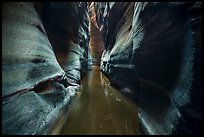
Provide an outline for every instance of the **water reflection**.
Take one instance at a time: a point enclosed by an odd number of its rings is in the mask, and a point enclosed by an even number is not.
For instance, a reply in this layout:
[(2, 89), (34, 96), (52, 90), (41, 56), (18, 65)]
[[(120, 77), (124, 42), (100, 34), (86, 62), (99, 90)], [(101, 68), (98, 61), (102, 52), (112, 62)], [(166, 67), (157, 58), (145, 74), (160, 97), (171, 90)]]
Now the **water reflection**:
[(66, 134), (85, 134), (83, 135), (92, 134), (98, 135), (103, 134), (141, 134), (138, 127), (138, 122), (137, 109), (136, 105), (131, 102), (126, 100), (117, 90), (110, 86), (108, 79), (102, 74), (97, 66), (93, 66), (93, 70), (88, 72), (86, 76), (82, 79), (81, 86), (78, 96), (75, 101), (75, 102), (70, 110), (66, 123), (62, 130), (61, 134), (65, 135)]

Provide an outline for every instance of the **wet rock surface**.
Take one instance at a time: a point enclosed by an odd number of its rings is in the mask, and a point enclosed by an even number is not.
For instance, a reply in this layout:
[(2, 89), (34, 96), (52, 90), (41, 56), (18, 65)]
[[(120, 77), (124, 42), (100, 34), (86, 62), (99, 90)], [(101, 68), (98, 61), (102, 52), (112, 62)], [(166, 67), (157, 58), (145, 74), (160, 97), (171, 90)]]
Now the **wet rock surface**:
[[(25, 134), (58, 134), (60, 127), (64, 124), (62, 123), (56, 128), (56, 124), (62, 119), (66, 117), (66, 114), (79, 87), (81, 73), (86, 71), (91, 68), (90, 65), (91, 60), (88, 45), (89, 38), (88, 31), (88, 13), (86, 3), (71, 3), (55, 5), (53, 8), (51, 3), (15, 2), (4, 2), (2, 5), (2, 135)], [(69, 23), (73, 26), (73, 30), (69, 31), (72, 27), (64, 28), (67, 20), (65, 18), (69, 18)], [(49, 26), (46, 21), (53, 22), (53, 30), (49, 28)], [(52, 19), (48, 18), (43, 19), (43, 16), (47, 14), (47, 11)], [(67, 9), (67, 5), (69, 9), (68, 15), (62, 12)], [(54, 8), (63, 8), (60, 10), (54, 10)], [(73, 19), (78, 16), (80, 18)], [(71, 16), (73, 12), (75, 15)], [(63, 24), (56, 24), (61, 22)]]
[[(137, 2), (133, 3), (125, 2), (105, 2), (101, 3), (95, 3), (98, 25), (103, 34), (105, 42), (105, 49), (102, 55), (101, 64), (101, 70), (110, 77), (111, 82), (119, 86), (122, 86), (121, 82), (128, 87), (135, 85), (139, 88), (140, 93), (133, 94), (139, 98), (139, 115), (141, 123), (141, 126), (146, 134), (201, 134), (202, 111), (201, 104), (202, 96), (201, 73), (201, 52), (202, 44), (201, 33), (202, 13), (201, 15), (202, 4), (198, 2), (187, 3), (175, 2), (166, 2), (168, 3), (156, 2), (151, 3), (145, 2)], [(129, 93), (139, 91), (134, 89)], [(125, 75), (128, 77), (125, 79)]]

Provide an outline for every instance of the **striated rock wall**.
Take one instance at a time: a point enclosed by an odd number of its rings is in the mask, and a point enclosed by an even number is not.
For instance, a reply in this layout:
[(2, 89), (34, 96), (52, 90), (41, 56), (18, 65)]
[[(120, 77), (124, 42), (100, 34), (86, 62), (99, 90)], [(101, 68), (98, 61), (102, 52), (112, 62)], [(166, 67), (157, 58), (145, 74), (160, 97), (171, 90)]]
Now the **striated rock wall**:
[[(62, 126), (68, 110), (71, 103), (79, 86), (81, 74), (91, 68), (91, 59), (88, 44), (89, 40), (88, 27), (88, 12), (86, 3), (43, 3), (21, 2), (4, 2), (2, 5), (2, 135), (25, 134), (58, 134)], [(58, 125), (59, 121), (63, 122)]]
[(89, 8), (90, 24), (90, 42), (89, 44), (90, 50), (92, 57), (92, 62), (95, 66), (96, 65), (100, 66), (100, 62), (102, 53), (104, 49), (104, 44), (102, 32), (100, 31), (96, 21), (96, 15), (95, 11), (94, 2), (92, 2), (89, 4)]
[[(50, 41), (53, 46), (56, 56), (60, 64), (65, 71), (67, 75), (72, 78), (70, 80), (76, 83), (80, 82), (80, 72), (87, 71), (85, 70), (91, 69), (91, 60), (89, 46), (89, 41), (90, 37), (88, 28), (89, 24), (88, 11), (87, 3), (83, 2), (60, 2), (62, 3), (56, 2), (49, 2), (47, 3), (43, 3), (42, 5), (36, 6), (39, 10), (41, 6), (42, 8), (41, 14), (44, 24), (44, 25)], [(68, 64), (72, 63), (72, 65)]]
[(105, 2), (101, 3), (97, 2), (95, 5), (98, 25), (103, 34), (105, 42), (105, 49), (102, 55), (101, 62), (101, 70), (107, 75), (114, 85), (120, 88), (122, 92), (130, 98), (138, 102), (140, 107), (139, 115), (141, 126), (145, 134), (201, 134), (202, 111), (201, 104), (202, 100), (201, 69), (202, 65), (201, 60), (202, 38), (201, 40), (202, 32), (202, 13), (201, 15), (202, 4), (198, 2), (187, 3), (175, 2), (154, 2), (150, 3), (146, 2)]
[(118, 2), (114, 3), (98, 3), (94, 4), (96, 5), (97, 20), (101, 30), (104, 36), (105, 45), (104, 46), (104, 51), (102, 55), (101, 62), (101, 69), (104, 73), (108, 75), (112, 82), (112, 84), (120, 88), (123, 93), (129, 97), (134, 100), (138, 100), (139, 92), (134, 92), (132, 91), (137, 91), (139, 90), (139, 86), (136, 79), (134, 66), (131, 62), (133, 45), (132, 34), (132, 24), (133, 14), (134, 2)]

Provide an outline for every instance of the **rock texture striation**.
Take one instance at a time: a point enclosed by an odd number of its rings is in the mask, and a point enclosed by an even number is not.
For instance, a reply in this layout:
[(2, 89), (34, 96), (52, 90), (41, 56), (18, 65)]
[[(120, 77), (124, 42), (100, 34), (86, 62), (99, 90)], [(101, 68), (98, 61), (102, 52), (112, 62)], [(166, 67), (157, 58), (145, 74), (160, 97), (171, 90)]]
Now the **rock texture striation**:
[(81, 74), (91, 68), (91, 59), (88, 45), (89, 41), (88, 24), (89, 25), (87, 3), (43, 3), (20, 2), (4, 2), (2, 5), (2, 135), (15, 134), (58, 134), (63, 124), (56, 126), (59, 121), (66, 118), (67, 112), (79, 86)]
[(103, 33), (105, 44), (105, 49), (102, 55), (101, 62), (101, 70), (109, 77), (113, 84), (119, 87), (123, 93), (139, 103), (139, 114), (141, 126), (145, 134), (201, 134), (202, 112), (202, 86), (201, 71), (202, 65), (201, 60), (202, 38), (201, 40), (202, 32), (202, 12), (201, 14), (202, 4), (199, 2), (184, 3), (180, 2), (154, 2), (150, 3), (146, 2), (97, 2), (95, 5), (98, 26)]

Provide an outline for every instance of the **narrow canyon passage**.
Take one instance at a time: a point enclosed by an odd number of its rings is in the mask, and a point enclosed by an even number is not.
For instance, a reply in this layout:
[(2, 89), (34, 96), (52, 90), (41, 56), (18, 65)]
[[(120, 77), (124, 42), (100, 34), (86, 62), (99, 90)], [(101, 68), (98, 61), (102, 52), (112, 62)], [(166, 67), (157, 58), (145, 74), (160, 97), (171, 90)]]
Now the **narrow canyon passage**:
[(2, 135), (192, 135), (203, 134), (202, 125), (202, 94), (203, 90), (202, 79), (202, 2), (76, 2), (2, 2)]
[(139, 135), (141, 134), (139, 130), (138, 123), (138, 110), (137, 106), (122, 95), (121, 93), (111, 86), (109, 80), (100, 72), (100, 68), (97, 66), (93, 66), (92, 70), (87, 72), (87, 74), (82, 79), (81, 86), (76, 99), (73, 104), (68, 113), (68, 117), (63, 128), (61, 133), (62, 135), (73, 134), (94, 135), (92, 134), (98, 135), (102, 135), (106, 134), (113, 135)]
[[(71, 135), (69, 134), (79, 135), (77, 134), (86, 135), (137, 135), (141, 134), (139, 130), (138, 113), (138, 109), (137, 104), (133, 103), (129, 99), (124, 97), (119, 91), (110, 85), (110, 81), (102, 73), (100, 69), (100, 62), (102, 53), (104, 49), (104, 44), (103, 40), (104, 40), (102, 33), (99, 29), (96, 22), (96, 16), (93, 10), (93, 6), (92, 4), (90, 15), (90, 24), (89, 22), (90, 30), (90, 39), (89, 44), (92, 61), (93, 67), (92, 65), (92, 70), (87, 71), (81, 81), (80, 88), (77, 94), (78, 95), (73, 105), (70, 109), (68, 113), (67, 121), (66, 121), (61, 133), (63, 135)], [(134, 92), (139, 92), (138, 90)]]

